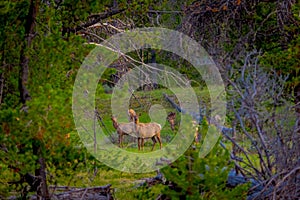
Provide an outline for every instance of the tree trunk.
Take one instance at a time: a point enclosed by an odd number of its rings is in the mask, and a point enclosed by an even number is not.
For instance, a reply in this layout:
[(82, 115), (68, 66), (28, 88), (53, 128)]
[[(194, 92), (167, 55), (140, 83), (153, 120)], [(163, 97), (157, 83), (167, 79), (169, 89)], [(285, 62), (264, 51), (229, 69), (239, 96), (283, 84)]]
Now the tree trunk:
[[(30, 6), (28, 15), (26, 19), (25, 28), (25, 35), (20, 54), (20, 61), (19, 82), (20, 100), (23, 105), (23, 109), (26, 108), (26, 102), (31, 99), (29, 92), (27, 88), (29, 73), (29, 64), (30, 58), (29, 60), (28, 50), (31, 48), (31, 44), (33, 40), (35, 33), (36, 19), (39, 7), (40, 1), (38, 0), (30, 0)], [(32, 149), (34, 155), (38, 156), (37, 165), (38, 163), (39, 168), (35, 170), (35, 175), (37, 179), (35, 184), (37, 185), (36, 189), (37, 195), (40, 199), (50, 199), (46, 180), (46, 167), (45, 160), (42, 154), (42, 148), (40, 142), (36, 140), (32, 142)]]
[(39, 168), (35, 170), (35, 175), (38, 179), (37, 180), (37, 185), (36, 192), (39, 199), (47, 200), (50, 199), (47, 185), (46, 174), (46, 167), (45, 160), (43, 157), (42, 152), (42, 148), (39, 141), (33, 141), (33, 154), (38, 156), (39, 157), (37, 162), (40, 167)]
[(26, 20), (25, 27), (25, 31), (24, 42), (23, 42), (20, 54), (20, 65), (19, 80), (19, 84), (20, 98), (21, 102), (25, 105), (26, 101), (30, 100), (30, 95), (26, 85), (27, 85), (28, 81), (29, 71), (29, 57), (27, 54), (27, 52), (31, 45), (34, 35), (35, 22), (38, 9), (39, 0), (33, 1), (35, 0), (31, 0), (30, 3), (30, 9)]
[(294, 94), (295, 98), (296, 109), (295, 107), (298, 123), (298, 133), (300, 133), (300, 127), (299, 129), (300, 125), (300, 83), (299, 83), (295, 86), (294, 90)]

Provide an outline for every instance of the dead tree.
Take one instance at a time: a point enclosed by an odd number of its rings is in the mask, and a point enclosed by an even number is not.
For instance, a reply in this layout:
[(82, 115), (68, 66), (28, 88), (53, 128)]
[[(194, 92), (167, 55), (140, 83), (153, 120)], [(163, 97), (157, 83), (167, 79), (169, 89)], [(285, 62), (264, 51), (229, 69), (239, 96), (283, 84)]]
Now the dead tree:
[[(294, 190), (299, 184), (299, 179), (294, 179), (292, 174), (299, 172), (300, 143), (299, 128), (297, 118), (292, 99), (289, 95), (285, 93), (285, 82), (287, 77), (280, 76), (275, 72), (266, 70), (258, 65), (258, 61), (259, 53), (254, 51), (246, 55), (242, 66), (231, 70), (236, 71), (228, 74), (227, 80), (230, 84), (228, 91), (230, 99), (228, 102), (229, 114), (232, 119), (233, 117), (232, 125), (236, 132), (236, 139), (235, 144), (239, 149), (241, 154), (244, 154), (244, 159), (234, 159), (241, 173), (245, 176), (264, 182), (262, 194), (269, 198), (274, 196), (277, 198), (293, 199), (300, 194), (299, 188)], [(252, 159), (253, 155), (257, 156), (259, 165)]]

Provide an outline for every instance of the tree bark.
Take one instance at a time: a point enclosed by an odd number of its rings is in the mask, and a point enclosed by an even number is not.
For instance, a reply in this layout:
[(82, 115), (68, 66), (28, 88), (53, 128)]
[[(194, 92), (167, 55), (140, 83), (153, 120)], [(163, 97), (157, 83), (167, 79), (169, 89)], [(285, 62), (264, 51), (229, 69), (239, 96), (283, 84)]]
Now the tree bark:
[(27, 87), (29, 72), (29, 57), (27, 54), (27, 52), (31, 45), (34, 35), (35, 22), (38, 9), (39, 0), (31, 0), (30, 3), (29, 13), (28, 14), (25, 25), (25, 31), (24, 42), (23, 42), (20, 54), (20, 65), (19, 80), (19, 84), (20, 98), (21, 102), (25, 105), (27, 101), (31, 98), (28, 90)]
[(39, 168), (35, 170), (35, 175), (37, 178), (37, 185), (36, 192), (39, 199), (48, 200), (48, 199), (50, 200), (49, 194), (46, 177), (46, 164), (42, 154), (42, 149), (41, 145), (39, 141), (33, 141), (33, 154), (38, 156), (39, 157), (37, 161), (38, 165), (40, 166)]
[(295, 100), (296, 108), (296, 112), (298, 123), (298, 128), (297, 132), (300, 133), (300, 127), (299, 129), (300, 125), (300, 83), (299, 83), (295, 86), (294, 91)]
[[(26, 102), (31, 99), (30, 94), (27, 88), (28, 81), (29, 75), (29, 63), (30, 59), (29, 58), (28, 51), (31, 47), (32, 42), (35, 34), (36, 19), (38, 12), (40, 0), (31, 0), (30, 3), (29, 12), (25, 24), (25, 35), (20, 54), (20, 61), (19, 82), (20, 100), (23, 105), (23, 108), (26, 108)], [(37, 179), (35, 183), (37, 187), (32, 189), (36, 189), (37, 195), (40, 199), (50, 199), (46, 179), (46, 167), (45, 160), (42, 154), (42, 148), (40, 142), (36, 140), (37, 141), (32, 141), (32, 146), (33, 154), (38, 156), (37, 165), (38, 163), (39, 168), (35, 170), (35, 176)]]

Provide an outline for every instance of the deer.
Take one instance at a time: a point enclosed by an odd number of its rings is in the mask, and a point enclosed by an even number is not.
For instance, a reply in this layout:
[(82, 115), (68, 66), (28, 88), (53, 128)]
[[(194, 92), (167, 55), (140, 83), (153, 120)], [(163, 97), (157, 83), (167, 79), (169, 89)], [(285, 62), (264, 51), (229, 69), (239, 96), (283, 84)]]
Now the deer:
[(136, 130), (134, 122), (124, 123), (118, 123), (116, 117), (112, 116), (111, 119), (113, 123), (113, 126), (117, 131), (119, 138), (119, 147), (122, 148), (123, 144), (123, 136), (125, 135), (129, 135), (133, 137), (136, 137)]
[(153, 142), (153, 145), (151, 150), (152, 152), (154, 148), (157, 141), (156, 142), (156, 138), (160, 144), (160, 149), (162, 148), (162, 144), (160, 136), (161, 126), (160, 124), (154, 122), (150, 123), (140, 123), (137, 115), (136, 117), (135, 115), (134, 120), (135, 132), (136, 132), (138, 139), (138, 149), (144, 149), (144, 139), (151, 138)]
[(171, 130), (174, 131), (175, 129), (175, 125), (176, 113), (174, 112), (170, 112), (167, 117), (167, 119), (171, 127)]

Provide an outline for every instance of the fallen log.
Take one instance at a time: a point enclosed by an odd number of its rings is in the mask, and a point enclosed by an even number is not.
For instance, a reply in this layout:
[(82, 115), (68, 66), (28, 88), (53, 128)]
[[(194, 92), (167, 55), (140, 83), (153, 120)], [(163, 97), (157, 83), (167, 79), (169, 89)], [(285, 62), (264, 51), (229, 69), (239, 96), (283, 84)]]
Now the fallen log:
[(136, 185), (136, 188), (145, 186), (149, 187), (153, 186), (157, 184), (162, 184), (160, 183), (164, 184), (164, 181), (165, 179), (162, 173), (158, 171), (156, 176), (154, 177), (147, 178), (141, 179), (142, 180), (138, 181), (138, 185)]
[[(111, 185), (112, 184), (107, 184), (109, 185), (84, 188), (80, 188), (63, 186), (50, 186), (50, 192), (52, 189), (52, 192), (51, 199), (60, 200), (90, 200), (94, 199), (101, 200), (113, 200)], [(33, 195), (28, 199), (35, 200), (39, 199), (40, 198), (35, 195)], [(64, 192), (55, 193), (59, 190)]]
[(200, 113), (201, 112), (188, 112), (183, 108), (182, 108), (173, 101), (172, 98), (171, 99), (168, 95), (164, 93), (163, 95), (166, 100), (167, 101), (179, 112), (184, 113), (182, 114), (187, 114), (191, 115), (193, 119), (197, 121), (197, 123), (200, 123), (202, 121), (203, 117)]

